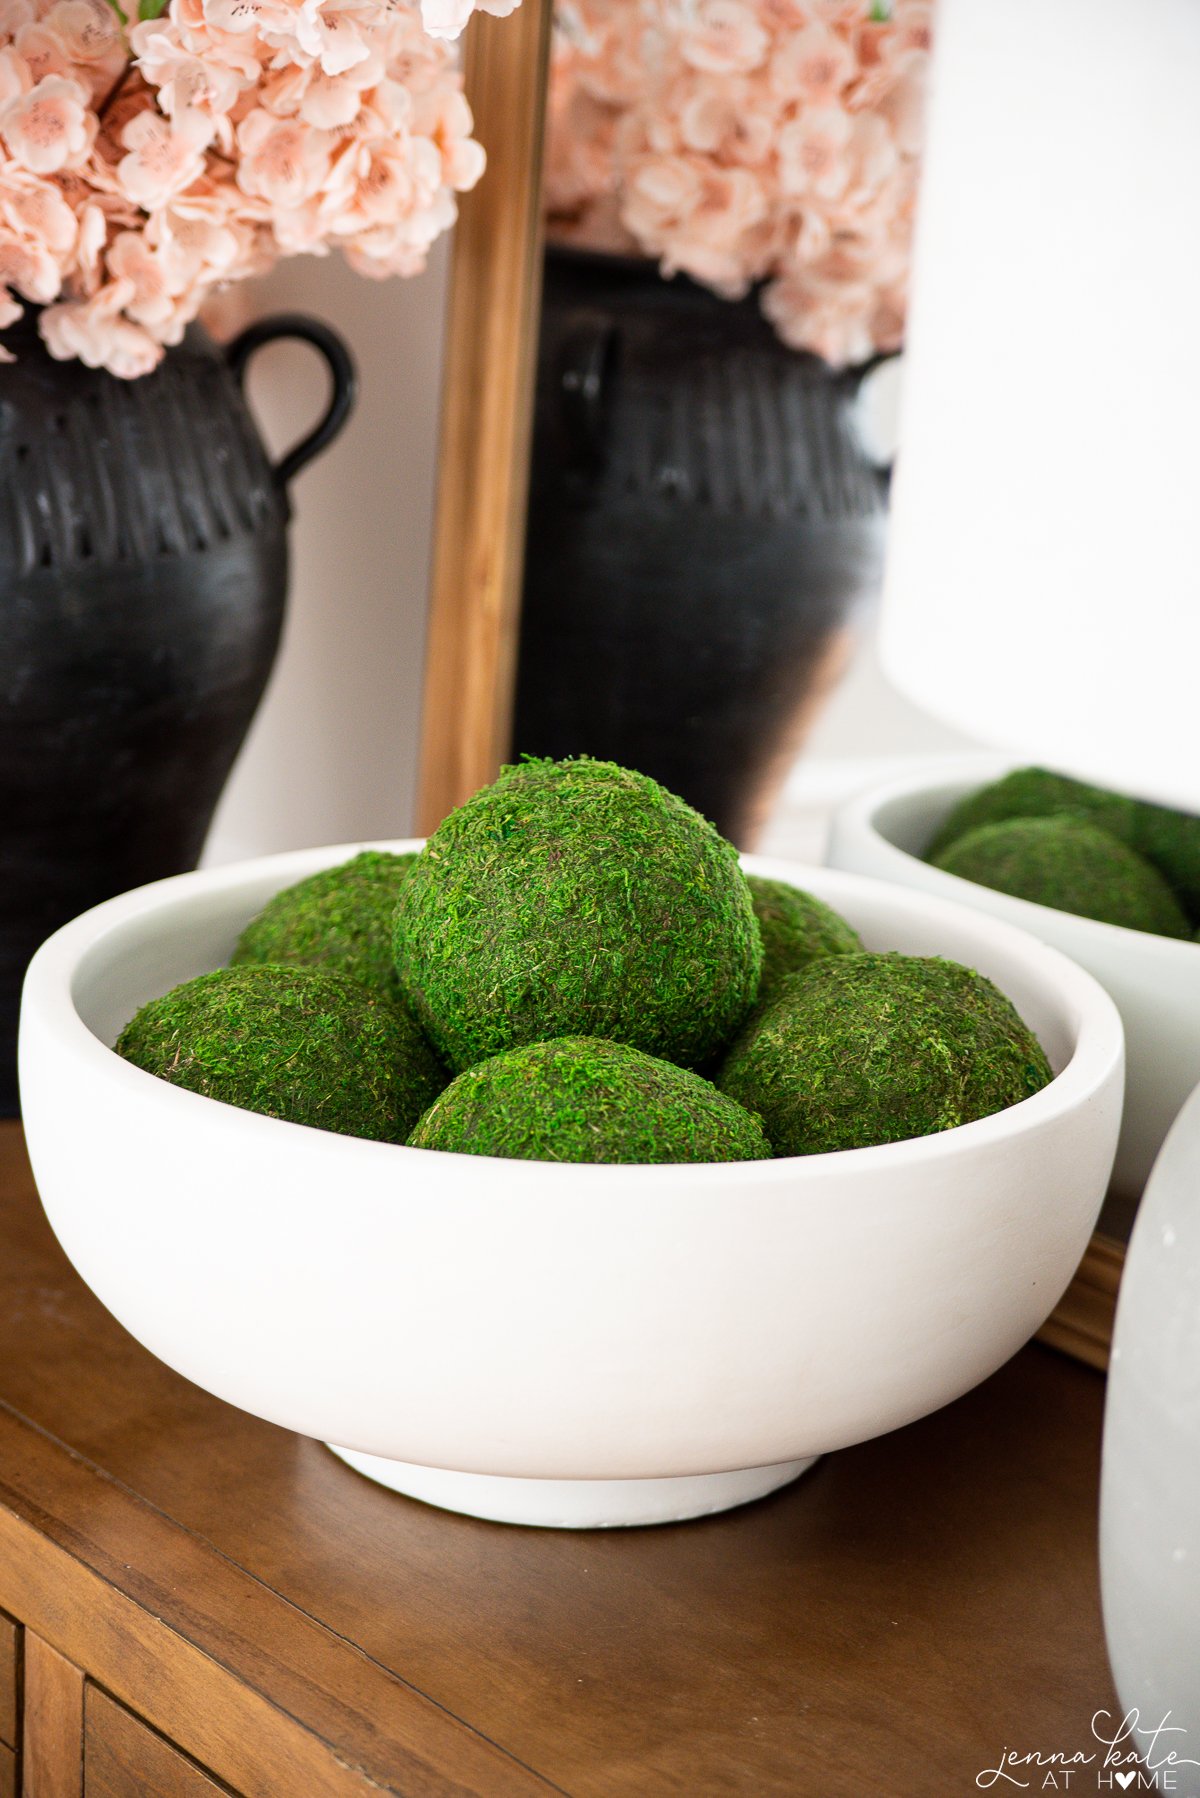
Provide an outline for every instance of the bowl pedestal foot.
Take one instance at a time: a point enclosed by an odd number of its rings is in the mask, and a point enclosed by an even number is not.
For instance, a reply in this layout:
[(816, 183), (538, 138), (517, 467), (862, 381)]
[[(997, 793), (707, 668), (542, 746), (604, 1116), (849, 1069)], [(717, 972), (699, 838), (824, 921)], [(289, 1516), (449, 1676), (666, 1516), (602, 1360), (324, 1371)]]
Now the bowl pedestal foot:
[(333, 1453), (356, 1471), (399, 1493), (447, 1510), (506, 1523), (576, 1529), (647, 1525), (681, 1521), (727, 1510), (767, 1495), (798, 1477), (815, 1463), (816, 1457), (732, 1472), (650, 1479), (565, 1480), (503, 1477), (457, 1472), (409, 1464), (328, 1444)]

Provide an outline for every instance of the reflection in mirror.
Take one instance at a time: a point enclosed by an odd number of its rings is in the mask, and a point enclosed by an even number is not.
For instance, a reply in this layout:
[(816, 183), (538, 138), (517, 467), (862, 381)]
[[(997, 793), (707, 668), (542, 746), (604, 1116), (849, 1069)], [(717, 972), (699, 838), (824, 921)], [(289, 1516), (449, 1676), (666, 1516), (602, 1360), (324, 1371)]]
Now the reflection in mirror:
[(643, 769), (683, 795), (740, 845), (749, 847), (824, 695), (844, 664), (854, 623), (880, 583), (888, 472), (872, 460), (856, 424), (861, 379), (902, 337), (932, 7), (923, 0), (809, 0), (557, 0), (545, 173), (547, 244), (512, 750), (520, 754), (596, 754)]

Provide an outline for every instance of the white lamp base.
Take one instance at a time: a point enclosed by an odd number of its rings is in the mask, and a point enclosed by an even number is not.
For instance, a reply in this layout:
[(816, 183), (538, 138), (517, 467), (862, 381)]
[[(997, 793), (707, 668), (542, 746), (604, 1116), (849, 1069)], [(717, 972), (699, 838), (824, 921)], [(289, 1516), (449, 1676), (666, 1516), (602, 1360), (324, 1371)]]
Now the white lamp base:
[(401, 1462), (328, 1444), (332, 1452), (356, 1471), (398, 1493), (444, 1509), (499, 1522), (546, 1527), (582, 1529), (637, 1526), (676, 1522), (724, 1511), (758, 1499), (792, 1481), (814, 1464), (816, 1457), (732, 1472), (656, 1479), (566, 1480), (501, 1477), (451, 1471)]

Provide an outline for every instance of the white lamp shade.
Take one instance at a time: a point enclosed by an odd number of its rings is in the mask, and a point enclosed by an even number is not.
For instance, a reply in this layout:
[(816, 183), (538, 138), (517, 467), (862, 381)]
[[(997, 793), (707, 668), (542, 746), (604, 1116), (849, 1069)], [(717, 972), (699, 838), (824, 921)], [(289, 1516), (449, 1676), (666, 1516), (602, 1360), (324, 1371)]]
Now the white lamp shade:
[(901, 431), (882, 625), (883, 662), (893, 682), (923, 708), (984, 741), (1108, 785), (1200, 811), (1200, 0), (939, 0), (927, 155), (920, 204)]

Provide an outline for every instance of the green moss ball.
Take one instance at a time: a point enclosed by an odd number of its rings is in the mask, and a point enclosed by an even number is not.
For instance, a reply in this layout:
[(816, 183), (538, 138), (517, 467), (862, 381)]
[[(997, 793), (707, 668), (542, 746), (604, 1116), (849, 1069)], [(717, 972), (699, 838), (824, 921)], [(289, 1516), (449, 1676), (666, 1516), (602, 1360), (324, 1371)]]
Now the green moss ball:
[(1005, 996), (980, 973), (946, 960), (885, 953), (825, 956), (784, 981), (773, 1000), (759, 1010), (728, 1054), (718, 1076), (721, 1090), (761, 1116), (776, 1155), (801, 1155), (887, 1143), (938, 1132), (997, 1112), (1039, 1091), (1052, 1077), (1044, 1052)]
[(217, 970), (187, 982), (143, 1006), (117, 1039), (117, 1052), (135, 1065), (170, 1083), (241, 1108), (343, 1134), (399, 1142), (445, 1083), (445, 1076), (413, 1025), (406, 1031), (401, 1011), (351, 979), (310, 969), (250, 966)]
[(321, 871), (277, 893), (243, 931), (230, 962), (235, 966), (274, 963), (322, 968), (347, 975), (398, 1001), (401, 996), (392, 950), (393, 925), (398, 893), (417, 855), (367, 851), (338, 866)]
[(980, 827), (1016, 819), (1071, 816), (1100, 828), (1149, 861), (1166, 880), (1193, 923), (1200, 921), (1200, 818), (1170, 808), (1122, 795), (1039, 767), (1021, 768), (967, 796), (949, 813), (926, 850), (926, 859), (935, 862), (950, 844)]
[(1017, 819), (1071, 816), (1090, 823), (1132, 847), (1134, 802), (1126, 797), (1040, 767), (1020, 768), (964, 797), (947, 815), (926, 850), (926, 859), (934, 863), (952, 843), (982, 827)]
[(1188, 921), (1162, 875), (1134, 851), (1095, 826), (1075, 818), (1020, 819), (982, 827), (957, 840), (937, 857), (934, 864), (949, 874), (1055, 909), (1129, 928), (1171, 937), (1189, 935)]
[(476, 1064), (458, 1075), (422, 1117), (409, 1141), (415, 1147), (514, 1159), (627, 1164), (735, 1161), (769, 1158), (771, 1151), (757, 1118), (696, 1074), (625, 1045), (586, 1037), (567, 1037), (523, 1046)]
[(436, 1047), (456, 1071), (527, 1042), (582, 1035), (622, 1042), (691, 1067), (703, 1061), (731, 1037), (755, 1002), (763, 951), (748, 887), (735, 852), (699, 814), (648, 777), (608, 763), (583, 758), (563, 762), (531, 760), (510, 768), (439, 825), (402, 886), (396, 915), (395, 958), (405, 996)]
[(759, 1003), (765, 1002), (783, 979), (822, 955), (860, 952), (863, 946), (856, 932), (835, 910), (811, 894), (778, 880), (751, 875), (747, 877), (764, 947), (764, 958), (759, 990)]
[(1132, 847), (1154, 865), (1169, 883), (1192, 923), (1200, 922), (1200, 818), (1147, 802), (1133, 801), (1134, 817)]

